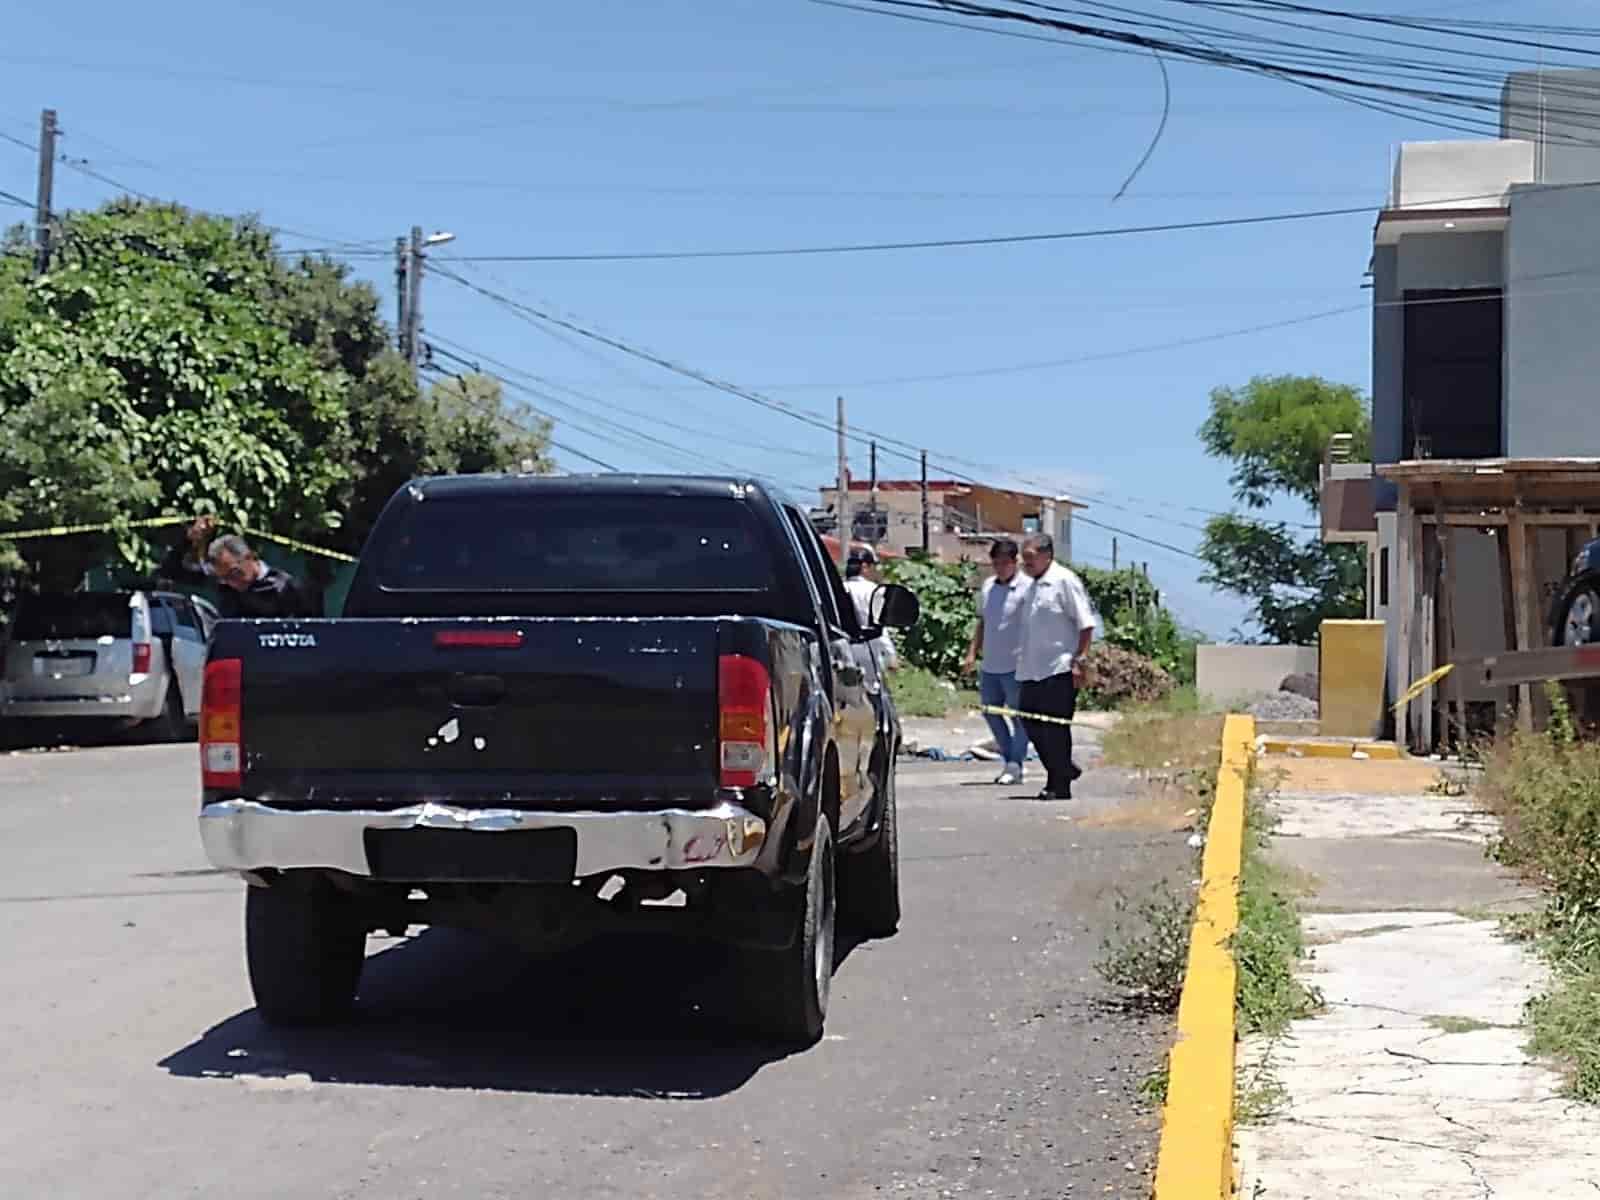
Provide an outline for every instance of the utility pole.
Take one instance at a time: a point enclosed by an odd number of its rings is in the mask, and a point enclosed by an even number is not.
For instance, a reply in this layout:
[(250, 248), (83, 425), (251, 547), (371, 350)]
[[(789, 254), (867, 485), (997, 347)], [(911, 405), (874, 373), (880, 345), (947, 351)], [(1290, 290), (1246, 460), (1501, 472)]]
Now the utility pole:
[(398, 339), (400, 351), (411, 367), (415, 378), (421, 361), (421, 286), (427, 248), (453, 241), (455, 234), (440, 232), (424, 237), (421, 226), (412, 226), (408, 243), (403, 237), (396, 240), (397, 265), (396, 269), (398, 318)]
[(877, 444), (875, 439), (870, 442), (870, 478), (869, 493), (871, 518), (872, 542), (875, 548), (879, 540), (877, 534), (878, 508), (878, 481)]
[(59, 131), (56, 110), (44, 109), (41, 116), (36, 204), (36, 268), (38, 274), (43, 275), (48, 269), (51, 250), (53, 211), (53, 169), (56, 158), (56, 144)]
[(1113, 571), (1118, 570), (1118, 540), (1116, 536), (1112, 537), (1112, 567)]
[(921, 543), (922, 551), (925, 556), (930, 553), (930, 523), (927, 456), (927, 451), (922, 451), (920, 455), (921, 530)]
[(846, 568), (851, 538), (848, 461), (845, 415), (845, 401), (840, 395), (837, 399), (837, 456), (838, 460), (837, 503), (838, 538), (841, 570)]
[(400, 354), (410, 360), (406, 344), (408, 323), (408, 287), (409, 262), (407, 238), (397, 237), (395, 241), (396, 264), (395, 269), (397, 309), (396, 331), (397, 347)]
[(411, 230), (408, 260), (406, 330), (406, 357), (415, 377), (420, 361), (420, 303), (423, 259), (422, 254), (423, 237), (421, 226), (413, 226)]

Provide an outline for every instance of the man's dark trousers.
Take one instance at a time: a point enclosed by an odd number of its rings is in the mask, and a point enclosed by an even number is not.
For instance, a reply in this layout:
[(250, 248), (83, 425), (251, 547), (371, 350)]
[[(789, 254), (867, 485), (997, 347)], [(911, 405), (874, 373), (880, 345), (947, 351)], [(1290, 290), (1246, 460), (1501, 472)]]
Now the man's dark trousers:
[[(1064, 796), (1069, 795), (1072, 781), (1077, 773), (1072, 763), (1072, 737), (1070, 724), (1024, 717), (1023, 722), (1031, 742), (1036, 747), (1047, 774), (1046, 790)], [(1071, 672), (1052, 676), (1042, 681), (1026, 681), (1021, 684), (1020, 707), (1024, 712), (1059, 718), (1063, 722), (1070, 721), (1075, 713), (1077, 687)]]

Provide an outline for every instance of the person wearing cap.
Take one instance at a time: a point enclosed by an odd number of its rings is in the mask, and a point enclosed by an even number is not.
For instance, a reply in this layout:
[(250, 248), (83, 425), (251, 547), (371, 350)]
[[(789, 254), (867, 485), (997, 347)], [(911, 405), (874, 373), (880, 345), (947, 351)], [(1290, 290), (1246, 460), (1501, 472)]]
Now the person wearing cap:
[[(877, 568), (878, 560), (875, 552), (867, 545), (851, 548), (847, 558), (845, 587), (855, 606), (860, 624), (864, 629), (873, 626), (871, 601), (880, 583)], [(893, 643), (885, 629), (872, 642), (880, 668), (887, 671), (897, 670), (898, 656)]]

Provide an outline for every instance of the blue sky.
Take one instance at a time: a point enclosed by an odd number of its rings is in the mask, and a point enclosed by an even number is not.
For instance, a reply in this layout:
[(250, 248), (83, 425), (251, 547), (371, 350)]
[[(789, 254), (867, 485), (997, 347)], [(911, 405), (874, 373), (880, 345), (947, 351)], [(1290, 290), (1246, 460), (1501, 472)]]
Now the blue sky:
[[(458, 235), (438, 256), (638, 251), (952, 238), (1191, 220), (1382, 203), (1394, 142), (1451, 135), (1268, 82), (1190, 65), (1172, 65), (1173, 112), (1164, 139), (1125, 197), (1111, 198), (1148, 143), (1162, 108), (1154, 60), (921, 26), (792, 0), (608, 0), (501, 8), (483, 3), (167, 3), (156, 8), (89, 1), (29, 15), (31, 33), (0, 51), (0, 131), (33, 141), (40, 107), (59, 109), (65, 152), (129, 186), (211, 210), (250, 213), (314, 239), (385, 249), (414, 223)], [(1089, 517), (1177, 547), (1194, 547), (1207, 511), (1230, 507), (1225, 465), (1204, 458), (1195, 436), (1211, 388), (1262, 373), (1307, 372), (1368, 386), (1370, 319), (1361, 307), (1373, 218), (1367, 214), (1276, 225), (1071, 242), (811, 258), (451, 266), (484, 286), (544, 306), (708, 373), (823, 414), (844, 394), (852, 424), (927, 446), (933, 461), (993, 480), (1039, 480), (1085, 496)], [(425, 325), (434, 339), (573, 388), (548, 408), (562, 443), (627, 469), (716, 469), (727, 462), (813, 489), (833, 473), (828, 433), (595, 347), (553, 339), (482, 297), (437, 276), (427, 283)], [(1121, 557), (1142, 560), (1186, 622), (1223, 637), (1241, 620), (1241, 605), (1198, 582), (1199, 562), (1121, 535)], [(1463, 0), (1455, 4), (1372, 1), (1385, 11), (1582, 22), (1576, 3)], [(92, 206), (117, 190), (69, 169), (57, 172), (57, 206)], [(31, 197), (34, 166), (25, 150), (0, 143), (0, 188)], [(1079, 557), (1107, 565), (1111, 533), (1080, 525)], [(359, 262), (393, 310), (391, 261)], [(1280, 327), (1144, 353), (1143, 348), (1277, 323)], [(881, 473), (914, 475), (914, 464), (884, 456)]]

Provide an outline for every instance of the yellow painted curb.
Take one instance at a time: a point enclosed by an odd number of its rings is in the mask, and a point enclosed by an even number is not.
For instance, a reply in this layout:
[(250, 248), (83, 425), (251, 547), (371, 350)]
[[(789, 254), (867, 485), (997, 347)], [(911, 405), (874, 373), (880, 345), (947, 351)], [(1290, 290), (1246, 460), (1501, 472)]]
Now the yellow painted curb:
[(1254, 738), (1254, 720), (1248, 716), (1230, 715), (1225, 720), (1216, 790), (1203, 857), (1201, 881), (1178, 1017), (1178, 1040), (1171, 1053), (1154, 1191), (1154, 1200), (1225, 1200), (1232, 1195), (1235, 1049), (1235, 965), (1229, 943), (1238, 925), (1238, 889), (1242, 860), (1246, 787)]
[(1374, 761), (1397, 761), (1405, 756), (1396, 743), (1361, 740), (1268, 739), (1261, 743), (1261, 753), (1268, 755), (1349, 759), (1361, 754)]

